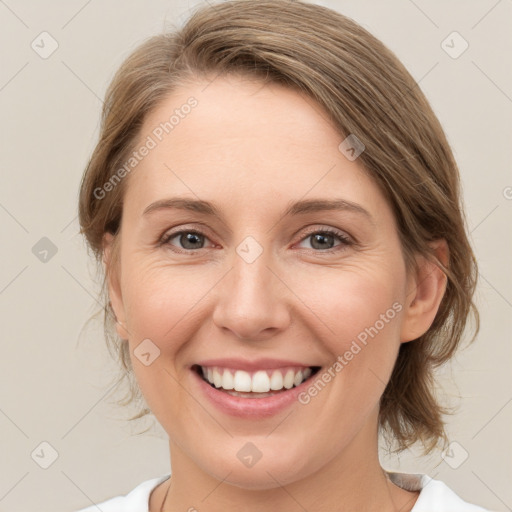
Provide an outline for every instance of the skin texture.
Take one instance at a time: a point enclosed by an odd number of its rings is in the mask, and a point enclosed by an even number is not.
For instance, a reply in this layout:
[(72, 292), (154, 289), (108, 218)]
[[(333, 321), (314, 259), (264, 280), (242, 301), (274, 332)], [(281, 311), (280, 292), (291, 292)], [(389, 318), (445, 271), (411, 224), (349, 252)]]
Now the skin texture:
[[(160, 510), (166, 490), (165, 510), (238, 511), (276, 510), (285, 511), (411, 510), (418, 494), (401, 490), (387, 480), (378, 460), (377, 425), (379, 400), (393, 369), (400, 343), (413, 341), (428, 329), (434, 319), (446, 285), (444, 273), (418, 256), (419, 272), (407, 273), (392, 211), (378, 188), (356, 161), (349, 161), (337, 148), (344, 138), (335, 130), (318, 104), (294, 91), (277, 85), (266, 85), (238, 77), (217, 77), (212, 83), (199, 81), (174, 91), (146, 119), (140, 135), (141, 142), (192, 95), (199, 104), (155, 146), (128, 177), (120, 237), (120, 260), (109, 282), (109, 293), (118, 322), (118, 334), (129, 343), (135, 374), (148, 405), (169, 436), (173, 476), (151, 494), (150, 511)], [(357, 335), (376, 322), (396, 302), (400, 310), (308, 405), (297, 403), (270, 418), (253, 420), (228, 416), (215, 408), (200, 392), (189, 367), (200, 360), (224, 357), (289, 359), (327, 368), (348, 349)], [(284, 217), (282, 212), (294, 201), (341, 198), (365, 208), (372, 218), (350, 211), (322, 211)], [(220, 211), (221, 218), (176, 209), (160, 210), (143, 215), (144, 209), (155, 201), (175, 196), (212, 201)], [(145, 367), (132, 352), (147, 337), (161, 350), (152, 364)], [(264, 251), (253, 263), (247, 263), (235, 250), (247, 236), (253, 237)], [(263, 457), (249, 469), (235, 455), (249, 441), (257, 446)], [(204, 233), (189, 246), (185, 237), (175, 236), (160, 246), (163, 235), (188, 229)], [(349, 238), (349, 245), (335, 236), (319, 244), (312, 235), (328, 227)], [(109, 265), (112, 236), (105, 235), (105, 265)], [(445, 242), (433, 245), (443, 260), (448, 256)]]

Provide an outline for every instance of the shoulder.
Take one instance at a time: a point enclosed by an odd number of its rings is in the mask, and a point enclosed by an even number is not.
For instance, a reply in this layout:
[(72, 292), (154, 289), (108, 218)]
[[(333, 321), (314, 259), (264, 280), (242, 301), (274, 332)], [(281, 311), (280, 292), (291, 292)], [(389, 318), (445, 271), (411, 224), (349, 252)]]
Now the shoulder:
[(388, 472), (390, 479), (397, 485), (407, 490), (416, 491), (420, 491), (419, 496), (411, 512), (431, 512), (434, 510), (441, 512), (492, 512), (474, 504), (470, 504), (462, 499), (443, 482), (432, 478), (424, 474), (416, 474), (394, 473)]
[(147, 512), (149, 507), (149, 498), (152, 491), (158, 485), (170, 477), (170, 474), (147, 480), (141, 483), (126, 495), (114, 497), (100, 503), (94, 504), (86, 508), (81, 509), (75, 512), (96, 512), (100, 510), (103, 512)]

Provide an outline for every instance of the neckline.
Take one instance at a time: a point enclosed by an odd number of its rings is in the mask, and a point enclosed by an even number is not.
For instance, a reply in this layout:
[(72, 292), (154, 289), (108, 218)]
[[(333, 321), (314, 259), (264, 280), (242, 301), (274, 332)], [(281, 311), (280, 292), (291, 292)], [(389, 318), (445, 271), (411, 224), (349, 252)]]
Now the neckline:
[[(432, 480), (427, 475), (419, 473), (406, 473), (384, 470), (385, 473), (391, 482), (404, 490), (412, 492), (421, 492), (428, 480)], [(159, 512), (164, 512), (164, 507), (170, 488), (170, 484), (165, 492)], [(169, 480), (172, 476), (170, 473), (166, 478), (157, 483), (157, 486)], [(152, 492), (156, 489), (155, 485), (148, 498), (148, 508)]]
[(430, 478), (426, 474), (412, 473), (406, 473), (384, 470), (390, 481), (402, 489), (408, 491), (414, 492), (421, 491)]

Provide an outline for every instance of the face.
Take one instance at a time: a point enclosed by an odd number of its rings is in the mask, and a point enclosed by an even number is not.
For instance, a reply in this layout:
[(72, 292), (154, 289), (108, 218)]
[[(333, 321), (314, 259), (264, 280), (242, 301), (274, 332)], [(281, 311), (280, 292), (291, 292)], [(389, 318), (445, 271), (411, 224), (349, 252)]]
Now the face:
[[(326, 120), (328, 116), (312, 100), (278, 85), (262, 85), (246, 79), (219, 77), (210, 84), (201, 82), (176, 90), (147, 117), (140, 136), (141, 145), (150, 138), (157, 142), (128, 177), (121, 229), (119, 265), (109, 287), (121, 337), (128, 340), (135, 374), (149, 407), (170, 437), (171, 455), (190, 467), (212, 477), (246, 488), (268, 488), (302, 479), (348, 455), (374, 447), (379, 399), (390, 376), (400, 344), (415, 337), (418, 326), (408, 316), (414, 282), (407, 273), (393, 214), (382, 193), (356, 160), (351, 161), (337, 148), (344, 139)], [(169, 133), (157, 130), (178, 109), (182, 115)], [(182, 108), (192, 96), (198, 101), (194, 108)], [(211, 386), (202, 378), (202, 369), (215, 381)], [(233, 385), (241, 395), (222, 389)]]

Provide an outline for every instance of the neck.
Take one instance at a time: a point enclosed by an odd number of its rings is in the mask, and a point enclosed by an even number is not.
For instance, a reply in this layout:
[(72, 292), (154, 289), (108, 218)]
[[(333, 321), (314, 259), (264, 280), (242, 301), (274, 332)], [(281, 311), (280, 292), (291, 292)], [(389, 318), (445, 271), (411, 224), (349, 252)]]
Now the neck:
[(172, 478), (162, 484), (157, 502), (149, 508), (151, 512), (182, 510), (204, 510), (208, 512), (224, 512), (228, 510), (244, 510), (244, 512), (254, 512), (264, 510), (279, 510), (283, 512), (302, 512), (306, 510), (347, 512), (357, 510), (364, 510), (370, 512), (410, 512), (419, 493), (409, 492), (399, 488), (390, 482), (380, 464), (378, 457), (378, 440), (376, 422), (370, 422), (352, 441), (342, 452), (337, 454), (317, 471), (286, 485), (282, 485), (274, 478), (274, 484), (264, 489), (248, 489), (229, 484), (229, 478), (232, 468), (227, 468), (224, 480), (215, 478), (200, 467), (177, 445), (170, 441), (170, 450), (172, 454)]

